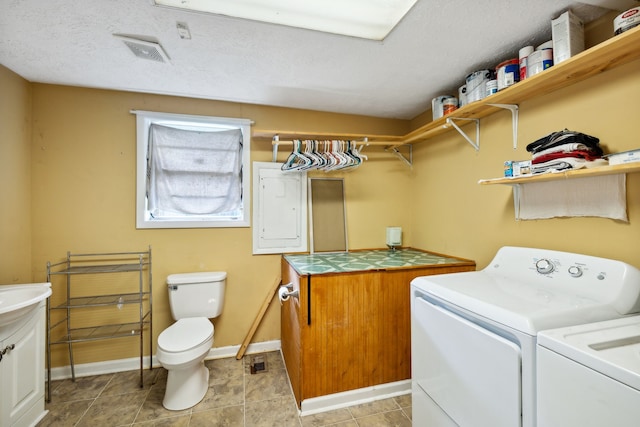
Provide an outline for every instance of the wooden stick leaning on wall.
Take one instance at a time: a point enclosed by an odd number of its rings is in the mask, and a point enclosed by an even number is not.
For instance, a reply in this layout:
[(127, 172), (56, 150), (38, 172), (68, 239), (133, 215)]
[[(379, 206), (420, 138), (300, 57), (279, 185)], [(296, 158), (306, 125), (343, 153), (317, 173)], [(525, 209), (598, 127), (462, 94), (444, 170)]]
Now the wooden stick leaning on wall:
[(275, 280), (273, 285), (263, 303), (258, 314), (255, 319), (239, 350), (236, 356), (236, 359), (239, 360), (243, 357), (253, 336), (254, 335), (266, 312), (266, 311), (277, 292), (280, 286), (281, 278), (278, 276)]

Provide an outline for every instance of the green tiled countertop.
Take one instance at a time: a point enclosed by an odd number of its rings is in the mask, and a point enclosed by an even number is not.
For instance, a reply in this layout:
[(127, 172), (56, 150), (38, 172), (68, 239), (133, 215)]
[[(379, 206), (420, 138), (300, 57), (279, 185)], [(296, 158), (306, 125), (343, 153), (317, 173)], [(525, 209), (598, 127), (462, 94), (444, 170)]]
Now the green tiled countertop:
[(344, 253), (298, 254), (283, 255), (284, 259), (300, 274), (315, 274), (338, 273), (373, 270), (381, 270), (397, 268), (413, 268), (437, 265), (467, 263), (472, 261), (436, 254), (409, 248), (392, 251), (386, 249), (357, 251)]

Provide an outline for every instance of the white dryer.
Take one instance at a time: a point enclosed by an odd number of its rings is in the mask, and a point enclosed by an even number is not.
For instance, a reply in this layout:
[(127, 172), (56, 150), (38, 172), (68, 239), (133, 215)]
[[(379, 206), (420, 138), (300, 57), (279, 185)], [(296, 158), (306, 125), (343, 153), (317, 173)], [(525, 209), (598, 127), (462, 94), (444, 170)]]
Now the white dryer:
[(540, 332), (538, 336), (537, 354), (538, 362), (537, 377), (538, 423), (538, 427), (560, 427), (565, 426), (598, 427), (604, 426), (629, 427), (640, 425), (640, 315), (625, 318)]
[[(531, 248), (504, 247), (500, 249), (488, 266), (480, 271), (417, 277), (411, 283), (413, 424), (417, 427), (429, 426), (492, 427), (536, 427), (536, 346), (538, 333), (544, 330), (620, 318), (627, 314), (640, 312), (640, 270), (623, 262), (570, 253)], [(568, 427), (574, 424), (557, 424), (558, 427)]]

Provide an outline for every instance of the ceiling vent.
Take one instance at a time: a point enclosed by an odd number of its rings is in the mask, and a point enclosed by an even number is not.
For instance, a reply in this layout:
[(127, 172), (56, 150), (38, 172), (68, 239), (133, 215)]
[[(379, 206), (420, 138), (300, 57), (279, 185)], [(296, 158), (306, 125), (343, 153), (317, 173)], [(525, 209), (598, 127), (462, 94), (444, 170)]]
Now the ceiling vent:
[(151, 40), (145, 40), (128, 36), (114, 34), (114, 36), (120, 38), (123, 42), (131, 51), (134, 55), (140, 58), (160, 62), (171, 62), (167, 54), (159, 43)]

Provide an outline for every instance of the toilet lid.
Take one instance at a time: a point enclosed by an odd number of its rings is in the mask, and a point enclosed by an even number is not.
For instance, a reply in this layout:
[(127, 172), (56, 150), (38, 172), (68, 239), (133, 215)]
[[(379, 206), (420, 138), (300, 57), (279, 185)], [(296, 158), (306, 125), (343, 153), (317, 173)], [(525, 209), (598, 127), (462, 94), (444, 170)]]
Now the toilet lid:
[(213, 335), (214, 331), (213, 325), (209, 319), (204, 317), (198, 317), (196, 318), (189, 318), (181, 319), (163, 331), (158, 338), (158, 346), (167, 352), (180, 352), (188, 350), (203, 343)]

